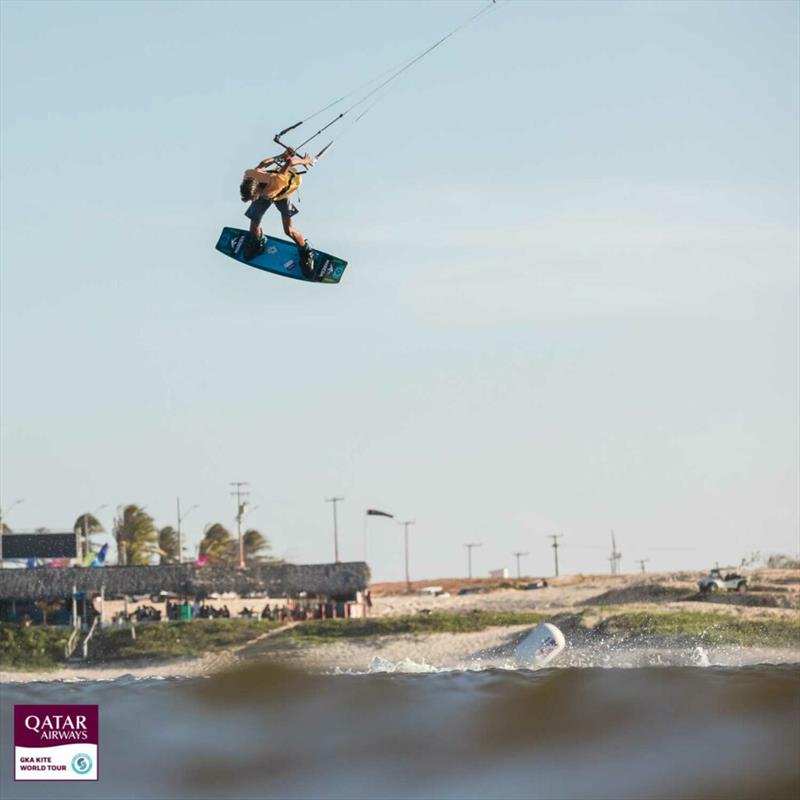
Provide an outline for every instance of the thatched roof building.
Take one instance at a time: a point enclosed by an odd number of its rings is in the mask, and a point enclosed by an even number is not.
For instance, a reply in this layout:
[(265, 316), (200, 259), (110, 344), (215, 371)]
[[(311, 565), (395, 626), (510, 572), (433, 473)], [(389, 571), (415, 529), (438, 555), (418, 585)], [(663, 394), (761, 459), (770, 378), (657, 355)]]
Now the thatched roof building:
[(181, 564), (157, 566), (110, 566), (99, 568), (64, 568), (0, 569), (0, 600), (27, 600), (64, 598), (71, 595), (74, 587), (80, 592), (99, 593), (103, 586), (106, 597), (157, 594), (163, 591), (180, 596), (206, 596), (212, 593), (264, 594), (273, 597), (295, 597), (304, 592), (328, 597), (353, 594), (366, 588), (369, 581), (369, 568), (364, 561), (328, 564), (298, 565), (281, 563), (256, 565), (245, 568), (214, 566), (197, 567), (191, 564)]

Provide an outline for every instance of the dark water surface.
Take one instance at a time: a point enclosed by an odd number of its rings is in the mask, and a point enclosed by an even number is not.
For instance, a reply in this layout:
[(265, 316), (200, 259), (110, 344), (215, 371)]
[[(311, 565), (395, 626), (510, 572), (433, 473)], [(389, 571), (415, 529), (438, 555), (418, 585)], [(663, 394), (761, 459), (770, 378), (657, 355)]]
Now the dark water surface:
[[(306, 798), (554, 798), (645, 798), (723, 800), (800, 797), (800, 670), (797, 665), (730, 667), (565, 668), (537, 671), (496, 669), (416, 674), (310, 675), (267, 664), (252, 664), (213, 678), (7, 684), (0, 689), (1, 800), (20, 798)], [(98, 703), (100, 715), (99, 783), (13, 783), (12, 711), (14, 703)]]

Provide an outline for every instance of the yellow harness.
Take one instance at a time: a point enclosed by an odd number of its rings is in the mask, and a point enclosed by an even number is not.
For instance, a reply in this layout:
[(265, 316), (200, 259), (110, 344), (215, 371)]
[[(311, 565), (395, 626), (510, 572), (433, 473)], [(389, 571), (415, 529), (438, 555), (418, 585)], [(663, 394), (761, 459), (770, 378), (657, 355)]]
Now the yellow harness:
[(286, 177), (288, 179), (285, 188), (281, 190), (278, 194), (271, 198), (273, 201), (279, 201), (287, 198), (299, 188), (302, 182), (302, 176), (296, 172), (294, 168), (289, 168), (286, 172), (278, 173), (274, 173), (282, 178)]

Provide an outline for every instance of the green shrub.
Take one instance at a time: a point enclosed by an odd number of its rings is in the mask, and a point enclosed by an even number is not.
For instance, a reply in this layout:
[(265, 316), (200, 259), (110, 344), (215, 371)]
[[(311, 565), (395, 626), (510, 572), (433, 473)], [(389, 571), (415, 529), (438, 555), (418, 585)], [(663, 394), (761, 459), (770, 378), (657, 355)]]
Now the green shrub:
[(386, 635), (438, 633), (459, 633), (480, 631), (492, 626), (535, 625), (548, 619), (548, 615), (538, 613), (505, 611), (474, 611), (467, 613), (434, 613), (427, 615), (413, 615), (359, 619), (336, 619), (308, 621), (292, 629), (288, 635), (294, 638), (324, 641), (345, 638), (353, 638)]
[(596, 626), (596, 631), (613, 634), (626, 634), (645, 637), (684, 637), (708, 644), (736, 644), (744, 646), (800, 646), (800, 620), (781, 617), (766, 619), (748, 619), (710, 612), (680, 612), (656, 613), (639, 612), (623, 613), (608, 618)]
[(53, 669), (65, 661), (64, 649), (72, 631), (71, 627), (51, 626), (23, 626), (11, 623), (0, 623), (0, 666), (15, 669)]

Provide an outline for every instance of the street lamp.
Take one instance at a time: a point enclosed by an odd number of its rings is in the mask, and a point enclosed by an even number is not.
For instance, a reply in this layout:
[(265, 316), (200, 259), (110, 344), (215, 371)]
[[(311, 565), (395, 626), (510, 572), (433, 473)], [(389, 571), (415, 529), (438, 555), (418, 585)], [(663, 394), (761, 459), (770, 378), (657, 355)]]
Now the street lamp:
[(333, 497), (331, 498), (326, 498), (324, 501), (332, 503), (333, 509), (334, 537), (335, 563), (339, 563), (338, 535), (337, 514), (337, 504), (345, 499), (344, 497)]
[(178, 563), (182, 563), (183, 559), (183, 550), (182, 527), (181, 529), (182, 522), (192, 510), (198, 508), (199, 504), (194, 504), (182, 514), (181, 511), (180, 497), (177, 497), (177, 528), (179, 551)]
[(408, 527), (415, 524), (414, 520), (400, 522), (397, 523), (404, 526), (404, 543), (405, 565), (405, 569), (406, 589), (407, 593), (411, 593), (411, 585), (409, 567), (409, 548)]
[(5, 509), (0, 508), (0, 525), (2, 522), (2, 518), (7, 515), (10, 511), (12, 509), (18, 505), (24, 502), (24, 499), (17, 499), (9, 506)]

